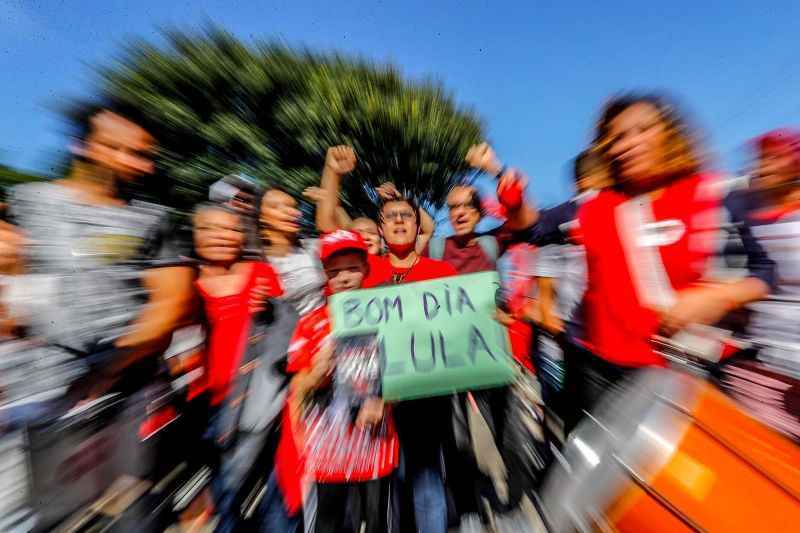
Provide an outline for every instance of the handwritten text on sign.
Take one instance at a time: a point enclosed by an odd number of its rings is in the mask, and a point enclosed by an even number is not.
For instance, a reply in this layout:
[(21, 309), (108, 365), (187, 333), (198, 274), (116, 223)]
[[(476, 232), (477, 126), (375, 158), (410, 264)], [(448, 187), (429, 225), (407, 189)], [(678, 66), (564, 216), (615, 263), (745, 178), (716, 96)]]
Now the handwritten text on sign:
[(494, 320), (495, 294), (499, 281), (496, 273), (489, 272), (339, 294), (330, 298), (335, 337), (377, 332), (381, 340), (385, 357), (383, 371), (383, 397), (389, 401), (447, 394), (457, 391), (496, 386), (509, 382), (513, 375), (506, 330)]

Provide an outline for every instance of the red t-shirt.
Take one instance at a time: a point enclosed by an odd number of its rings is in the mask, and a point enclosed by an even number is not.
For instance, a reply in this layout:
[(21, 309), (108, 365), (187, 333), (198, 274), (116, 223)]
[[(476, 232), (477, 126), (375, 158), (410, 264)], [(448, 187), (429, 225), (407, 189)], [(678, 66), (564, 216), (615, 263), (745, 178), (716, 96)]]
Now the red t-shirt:
[(577, 237), (586, 247), (588, 282), (584, 302), (587, 320), (587, 336), (592, 350), (606, 360), (619, 365), (634, 367), (665, 364), (664, 358), (653, 350), (650, 340), (659, 330), (660, 316), (655, 309), (658, 304), (649, 301), (691, 287), (703, 277), (713, 253), (719, 223), (716, 219), (720, 202), (707, 176), (695, 175), (675, 181), (665, 188), (660, 196), (653, 199), (635, 199), (613, 190), (605, 190), (581, 206), (578, 212), (580, 224)]
[(199, 280), (196, 285), (203, 299), (210, 330), (208, 334), (208, 345), (205, 376), (207, 386), (211, 394), (211, 405), (220, 405), (229, 391), (232, 378), (246, 348), (250, 329), (250, 304), (251, 290), (261, 278), (265, 278), (276, 291), (272, 296), (279, 296), (282, 292), (279, 279), (270, 265), (260, 262), (253, 262), (247, 281), (238, 293), (220, 297), (214, 296), (205, 291)]
[(435, 260), (420, 256), (413, 266), (409, 268), (401, 269), (393, 267), (387, 257), (377, 257), (374, 261), (376, 270), (374, 275), (370, 274), (369, 280), (372, 284), (371, 287), (388, 284), (408, 283), (428, 280), (457, 275), (457, 273), (453, 266), (443, 261)]
[[(399, 445), (395, 427), (390, 408), (387, 405), (382, 433), (371, 437), (369, 444), (360, 441), (356, 442), (362, 451), (348, 450), (346, 443), (350, 441), (347, 436), (338, 436), (336, 443), (305, 430), (311, 428), (299, 428), (298, 434), (304, 434), (306, 466), (316, 481), (326, 483), (363, 482), (384, 477), (392, 473), (398, 464)], [(331, 331), (327, 306), (322, 306), (301, 318), (290, 343), (288, 371), (294, 373), (311, 368), (314, 356), (323, 341), (327, 339)], [(355, 429), (351, 426), (343, 430), (348, 434)]]
[(389, 262), (385, 256), (381, 256), (369, 254), (367, 257), (369, 268), (368, 274), (362, 284), (362, 288), (372, 288), (378, 286), (391, 277), (391, 267)]

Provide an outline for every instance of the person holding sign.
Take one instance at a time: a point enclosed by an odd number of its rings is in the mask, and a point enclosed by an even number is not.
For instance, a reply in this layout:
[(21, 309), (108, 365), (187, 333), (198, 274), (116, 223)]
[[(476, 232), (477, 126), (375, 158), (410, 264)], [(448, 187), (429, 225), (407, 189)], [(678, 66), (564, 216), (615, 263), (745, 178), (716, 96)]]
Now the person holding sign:
[[(400, 403), (395, 411), (398, 430), (403, 446), (407, 482), (413, 494), (414, 514), (419, 531), (426, 533), (445, 533), (447, 525), (447, 506), (443, 479), (441, 449), (451, 422), (450, 398), (434, 398)], [(379, 270), (369, 276), (375, 285), (410, 283), (457, 275), (455, 269), (447, 263), (421, 256), (416, 249), (420, 230), (420, 210), (412, 200), (400, 197), (383, 200), (380, 211), (380, 231), (389, 251)], [(397, 513), (404, 519), (410, 513)]]
[[(375, 338), (333, 345), (328, 306), (324, 305), (304, 316), (298, 323), (290, 345), (289, 372), (295, 373), (291, 383), (290, 411), (293, 425), (298, 428), (307, 472), (317, 484), (317, 514), (313, 531), (317, 533), (334, 533), (345, 529), (349, 494), (358, 494), (361, 512), (356, 515), (355, 530), (360, 531), (360, 524), (364, 520), (367, 533), (388, 532), (389, 482), (388, 477), (397, 467), (399, 450), (398, 440), (391, 412), (380, 397), (380, 365)], [(320, 256), (327, 279), (327, 287), (330, 295), (361, 288), (369, 269), (367, 243), (355, 232), (340, 230), (322, 237), (320, 243)]]

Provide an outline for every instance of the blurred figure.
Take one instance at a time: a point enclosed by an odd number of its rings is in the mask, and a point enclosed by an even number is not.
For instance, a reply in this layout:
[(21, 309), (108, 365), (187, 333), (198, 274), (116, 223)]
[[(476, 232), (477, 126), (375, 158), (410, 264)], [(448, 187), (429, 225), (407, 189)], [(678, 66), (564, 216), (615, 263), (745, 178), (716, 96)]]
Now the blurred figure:
[(5, 221), (5, 206), (3, 203), (0, 207), (0, 340), (14, 337), (18, 328), (7, 307), (4, 295), (13, 281), (13, 276), (21, 274), (23, 265), (22, 258), (24, 247), (24, 237), (18, 229)]
[(359, 234), (368, 246), (368, 253), (372, 255), (380, 255), (382, 252), (382, 246), (379, 229), (377, 223), (372, 219), (365, 217), (358, 217), (352, 221), (349, 228)]
[[(429, 257), (443, 260), (453, 266), (459, 274), (498, 270), (498, 260), (508, 252), (509, 268), (500, 271), (511, 276), (502, 276), (503, 286), (498, 298), (499, 318), (508, 329), (513, 354), (517, 361), (529, 370), (533, 370), (531, 358), (532, 333), (529, 326), (521, 319), (524, 312), (525, 298), (530, 288), (531, 272), (527, 265), (532, 251), (528, 246), (511, 242), (509, 229), (510, 223), (507, 219), (501, 226), (485, 233), (476, 233), (476, 226), (485, 216), (484, 203), (474, 185), (460, 185), (454, 187), (447, 195), (448, 215), (455, 234), (447, 238), (437, 237), (431, 240), (426, 251)], [(497, 178), (515, 174), (500, 163), (492, 147), (485, 143), (470, 147), (465, 160), (473, 167)], [(528, 209), (518, 204), (509, 209), (501, 205), (498, 214), (515, 218)]]
[[(12, 217), (30, 242), (26, 250), (28, 272), (43, 275), (36, 280), (48, 286), (41, 293), (41, 312), (30, 312), (31, 328), (52, 342), (76, 353), (90, 354), (113, 348), (119, 354), (105, 362), (102, 379), (87, 393), (93, 397), (108, 389), (130, 365), (146, 362), (161, 350), (176, 325), (183, 319), (190, 308), (192, 270), (179, 261), (177, 251), (170, 240), (169, 213), (161, 207), (136, 201), (126, 202), (118, 195), (127, 182), (153, 171), (152, 154), (155, 142), (142, 127), (114, 112), (99, 109), (86, 118), (86, 132), (73, 148), (76, 157), (68, 177), (60, 181), (23, 184), (12, 189), (9, 205)], [(142, 293), (149, 299), (143, 307), (136, 301)], [(140, 285), (139, 293), (129, 290), (131, 284)], [(137, 260), (138, 266), (121, 266)]]
[(711, 176), (702, 173), (700, 155), (686, 124), (675, 109), (658, 96), (622, 95), (606, 104), (597, 127), (595, 145), (611, 172), (612, 185), (584, 204), (572, 202), (569, 207), (543, 211), (528, 235), (529, 241), (541, 245), (566, 242), (572, 236), (585, 246), (588, 268), (585, 301), (586, 341), (591, 353), (584, 356), (579, 373), (580, 404), (586, 409), (633, 369), (667, 364), (651, 343), (657, 336), (670, 337), (707, 358), (717, 360), (733, 348), (724, 333), (709, 328), (729, 312), (766, 296), (774, 280), (774, 265), (750, 233), (749, 224), (736, 212), (731, 213), (747, 250), (749, 277), (721, 284), (704, 276), (716, 249), (714, 236), (724, 204)]
[(249, 257), (256, 258), (261, 257), (261, 239), (258, 233), (258, 201), (263, 193), (261, 187), (251, 179), (241, 174), (231, 174), (215, 182), (209, 189), (209, 200), (214, 203), (223, 204), (240, 213), (245, 219), (245, 226), (247, 233), (247, 238), (245, 252)]
[(260, 190), (258, 184), (244, 175), (236, 174), (232, 174), (224, 177), (210, 186), (209, 191), (209, 200), (214, 203), (225, 204), (237, 211), (244, 213), (251, 213), (257, 210), (257, 202)]
[(447, 262), (453, 266), (460, 274), (496, 270), (496, 261), (502, 254), (499, 241), (493, 233), (480, 235), (476, 233), (476, 227), (483, 216), (480, 196), (473, 186), (459, 185), (452, 188), (447, 197), (447, 205), (450, 221), (454, 234), (449, 237), (434, 237), (429, 241), (426, 252), (429, 257)]
[[(122, 393), (128, 413), (117, 420), (140, 419), (147, 415), (143, 405), (155, 377), (163, 371), (162, 355), (174, 329), (184, 322), (192, 308), (192, 270), (180, 259), (165, 207), (124, 198), (124, 192), (133, 181), (153, 171), (154, 140), (142, 127), (117, 112), (95, 108), (85, 114), (72, 149), (75, 157), (66, 179), (18, 185), (9, 192), (9, 216), (25, 237), (24, 274), (15, 276), (14, 290), (6, 293), (6, 309), (37, 343), (34, 350), (17, 352), (25, 368), (49, 376), (43, 381), (32, 372), (26, 379), (29, 401), (17, 402), (0, 413), (13, 426), (28, 428), (35, 422), (40, 432), (73, 408), (112, 392)], [(53, 469), (73, 453), (68, 443), (79, 437), (64, 434), (32, 460), (38, 480), (34, 500), (39, 506), (40, 527), (48, 527), (97, 496), (123, 472), (140, 475), (153, 466), (131, 455), (129, 464), (115, 464), (85, 476), (92, 486), (78, 479), (62, 480)], [(122, 440), (136, 440), (135, 429)], [(98, 466), (109, 457), (89, 465), (90, 471)]]
[[(573, 360), (580, 355), (583, 338), (583, 319), (581, 315), (581, 305), (586, 286), (586, 263), (584, 247), (578, 244), (553, 244), (542, 247), (537, 257), (535, 272), (537, 278), (536, 297), (538, 308), (534, 322), (544, 331), (537, 341), (538, 365), (544, 389), (545, 400), (563, 420), (565, 434), (569, 433), (581, 416), (580, 407), (574, 403), (578, 395), (570, 368)], [(605, 163), (599, 153), (587, 149), (574, 160), (575, 199), (554, 209), (570, 209), (573, 203), (582, 204), (596, 196), (599, 191), (610, 185), (610, 177)]]
[[(316, 485), (318, 510), (313, 531), (317, 533), (345, 531), (349, 497), (355, 494), (360, 512), (354, 516), (355, 530), (370, 533), (389, 533), (390, 476), (398, 464), (398, 441), (390, 409), (380, 397), (377, 347), (373, 352), (357, 348), (349, 355), (335, 355), (327, 305), (301, 318), (291, 344), (294, 348), (289, 357), (289, 372), (297, 372), (292, 379), (291, 400), (294, 421), (299, 427), (298, 433), (308, 438), (304, 443), (307, 468)], [(338, 230), (321, 238), (320, 256), (325, 268), (330, 295), (361, 288), (368, 272), (368, 247), (358, 234), (344, 230)]]
[[(452, 492), (458, 517), (463, 524), (476, 522), (479, 518), (486, 525), (492, 520), (482, 502), (483, 496), (489, 496), (494, 512), (507, 513), (516, 509), (522, 495), (533, 488), (532, 460), (524, 454), (535, 447), (529, 444), (536, 439), (528, 433), (516, 431), (520, 426), (508, 422), (520, 414), (513, 411), (515, 388), (501, 387), (482, 391), (474, 391), (456, 395), (453, 407), (455, 424), (463, 425), (468, 436), (454, 441), (445, 454), (448, 488)], [(458, 275), (497, 270), (500, 257), (509, 251), (503, 226), (481, 234), (476, 228), (484, 216), (483, 205), (476, 187), (460, 183), (450, 190), (446, 199), (450, 224), (453, 229), (453, 236), (431, 236), (423, 250), (423, 256), (442, 261), (453, 267)], [(522, 308), (516, 305), (520, 299), (508, 297), (523, 285), (522, 294), (527, 294), (531, 271), (525, 267), (530, 251), (526, 245), (519, 245), (507, 260), (516, 277), (501, 277), (505, 282), (512, 278), (517, 282), (515, 286), (504, 285), (498, 296), (499, 314), (508, 330), (513, 355), (524, 368), (533, 371), (530, 358), (531, 328), (516, 317)], [(476, 168), (494, 176), (503, 168), (488, 144), (470, 148), (467, 161)], [(482, 431), (494, 437), (480, 442), (469, 437)], [(497, 476), (498, 468), (504, 468), (505, 475)], [(535, 381), (532, 375), (521, 372), (528, 379)], [(538, 427), (534, 421), (530, 421), (532, 427)]]
[(322, 305), (325, 281), (323, 271), (316, 252), (319, 243), (313, 239), (301, 239), (300, 234), (300, 219), (302, 214), (298, 208), (297, 200), (284, 190), (274, 187), (267, 190), (260, 203), (260, 219), (263, 248), (266, 259), (279, 275), (284, 289), (283, 299), (291, 304), (300, 316), (304, 315)]
[[(298, 315), (288, 305), (275, 302), (282, 292), (277, 275), (268, 264), (244, 259), (244, 247), (247, 233), (242, 221), (243, 215), (227, 206), (210, 204), (197, 207), (194, 219), (194, 240), (196, 254), (201, 262), (196, 284), (203, 300), (208, 328), (206, 376), (212, 411), (210, 436), (220, 453), (220, 469), (214, 481), (216, 508), (221, 519), (217, 531), (236, 531), (240, 526), (240, 509), (248, 478), (254, 469), (270, 470), (271, 466), (257, 464), (276, 425), (284, 404), (286, 378), (272, 368), (288, 349), (288, 331), (296, 321)], [(258, 520), (263, 531), (296, 531), (299, 519), (290, 517), (277, 486), (276, 476), (272, 474), (266, 482), (267, 488)], [(252, 292), (257, 285), (269, 300), (254, 310)]]
[(776, 282), (769, 299), (751, 304), (747, 333), (757, 350), (754, 362), (743, 358), (722, 368), (722, 384), (747, 410), (772, 427), (800, 441), (800, 340), (797, 325), (800, 320), (800, 288), (797, 281), (800, 265), (795, 258), (800, 247), (800, 233), (797, 229), (800, 214), (800, 132), (784, 129), (769, 132), (754, 140), (752, 146), (755, 153), (752, 189), (732, 192), (729, 202), (745, 213), (756, 237), (776, 263)]
[[(281, 325), (280, 334), (292, 335), (298, 319), (312, 312), (324, 304), (325, 276), (318, 256), (319, 240), (301, 238), (299, 224), (302, 214), (294, 197), (277, 186), (267, 190), (260, 200), (260, 226), (264, 258), (278, 274), (284, 294), (279, 301), (289, 304), (295, 310), (296, 318)], [(309, 529), (314, 523), (316, 513), (315, 492), (310, 493), (303, 501), (299, 478), (300, 474), (293, 465), (297, 459), (295, 446), (285, 446), (277, 451), (275, 471), (278, 483), (286, 499), (288, 509), (292, 513), (302, 506), (305, 527)], [(270, 288), (257, 285), (253, 290), (255, 302), (264, 301)], [(287, 430), (286, 416), (284, 412), (281, 433), (282, 440)], [(283, 354), (284, 362), (287, 355), (285, 350)]]

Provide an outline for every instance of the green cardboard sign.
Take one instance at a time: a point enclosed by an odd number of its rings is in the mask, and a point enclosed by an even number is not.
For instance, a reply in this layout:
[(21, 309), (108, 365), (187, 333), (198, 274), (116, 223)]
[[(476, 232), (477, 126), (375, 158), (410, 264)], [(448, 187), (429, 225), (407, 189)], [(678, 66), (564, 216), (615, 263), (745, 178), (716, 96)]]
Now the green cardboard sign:
[(500, 284), (497, 272), (485, 272), (421, 282), (334, 294), (329, 301), (335, 338), (377, 333), (382, 349), (383, 398), (389, 401), (394, 401), (449, 394), (453, 392), (499, 386), (508, 383), (513, 379), (515, 367), (512, 363), (507, 330), (495, 320), (495, 294)]

